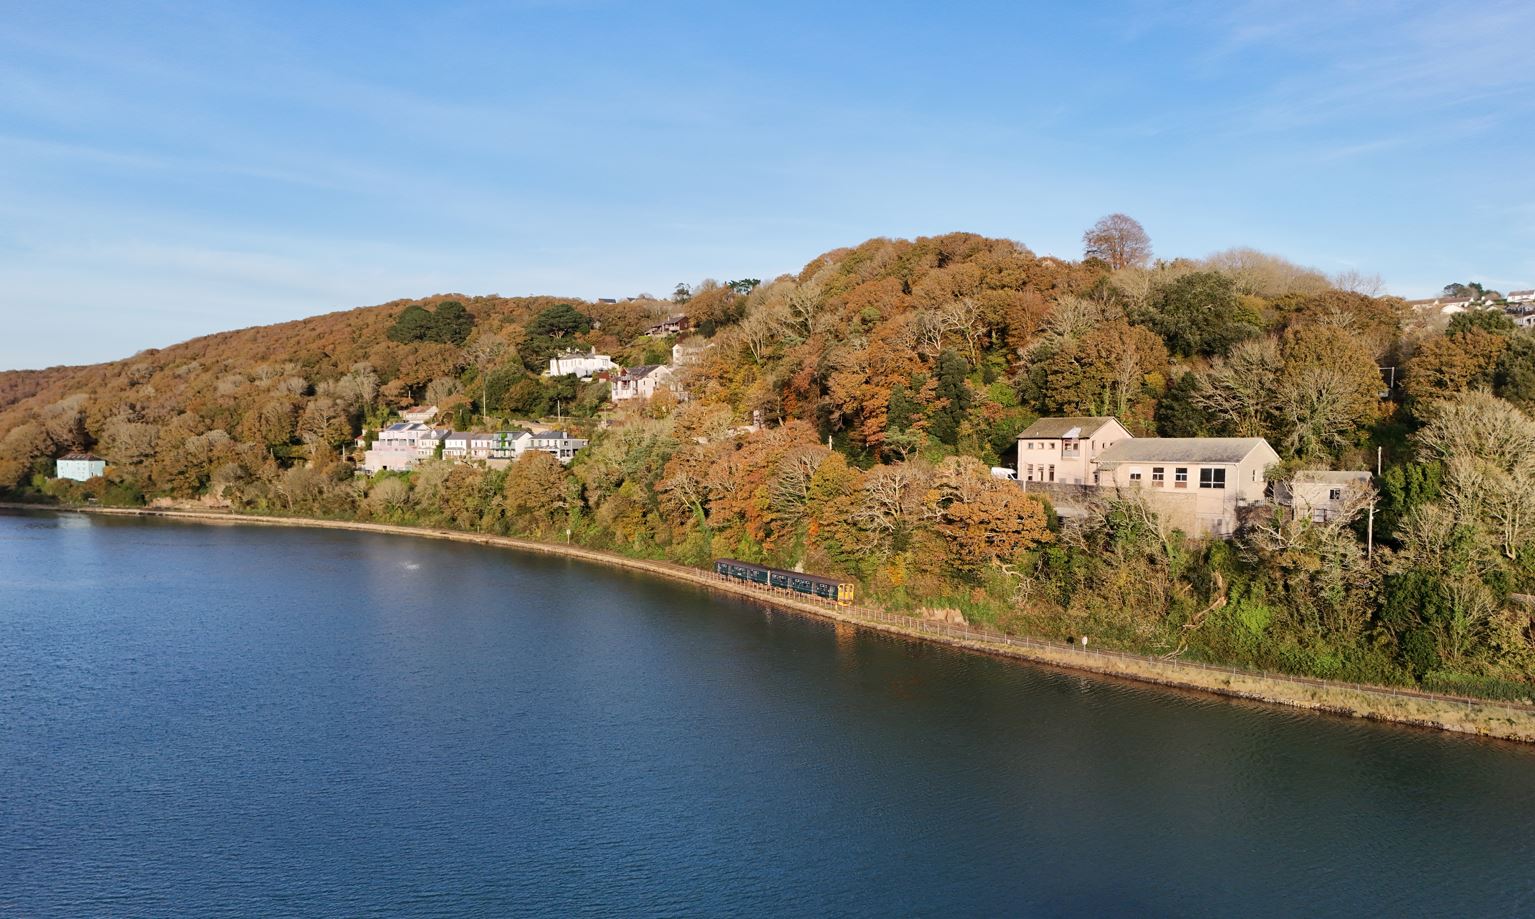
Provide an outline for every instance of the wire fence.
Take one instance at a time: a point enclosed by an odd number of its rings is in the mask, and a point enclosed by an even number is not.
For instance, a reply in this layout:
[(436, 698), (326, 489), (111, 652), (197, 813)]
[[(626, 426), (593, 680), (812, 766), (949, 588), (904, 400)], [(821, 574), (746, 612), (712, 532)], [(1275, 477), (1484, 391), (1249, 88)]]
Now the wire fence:
[(1535, 713), (1535, 704), (1523, 702), (1447, 694), (1409, 688), (1336, 681), (1279, 672), (1255, 670), (1179, 658), (1166, 658), (1110, 649), (1094, 649), (1073, 643), (1010, 635), (990, 627), (978, 627), (916, 617), (855, 604), (843, 605), (831, 600), (740, 580), (726, 576), (715, 575), (716, 580), (745, 587), (764, 594), (820, 604), (849, 620), (898, 626), (902, 629), (959, 641), (1069, 653), (1081, 660), (1090, 659), (1127, 661), (1154, 666), (1194, 669), (1209, 673), (1279, 682), (1333, 691), (1361, 693), (1386, 698), (1419, 700), (1464, 706), (1469, 709), (1481, 705)]

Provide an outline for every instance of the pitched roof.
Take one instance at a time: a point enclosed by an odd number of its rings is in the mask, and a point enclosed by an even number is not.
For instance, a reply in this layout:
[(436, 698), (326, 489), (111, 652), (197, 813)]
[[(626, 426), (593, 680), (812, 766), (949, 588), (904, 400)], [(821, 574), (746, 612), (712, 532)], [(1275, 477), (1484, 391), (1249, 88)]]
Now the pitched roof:
[(1173, 462), (1231, 464), (1239, 463), (1260, 446), (1273, 452), (1264, 438), (1248, 438), (1132, 438), (1117, 443), (1101, 452), (1096, 460), (1101, 464), (1113, 464), (1127, 462)]
[(1090, 437), (1107, 424), (1117, 420), (1111, 417), (1061, 417), (1059, 418), (1040, 418), (1017, 436), (1021, 438), (1039, 438)]
[(620, 375), (620, 379), (629, 380), (639, 380), (646, 377), (665, 366), (665, 365), (656, 364), (652, 365), (640, 365), (629, 368)]
[(1300, 470), (1295, 473), (1294, 481), (1298, 483), (1337, 484), (1352, 484), (1358, 482), (1368, 482), (1371, 478), (1371, 472), (1360, 470), (1337, 471), (1333, 470)]
[(59, 457), (60, 460), (89, 461), (100, 461), (104, 462), (103, 458), (90, 453), (72, 452)]

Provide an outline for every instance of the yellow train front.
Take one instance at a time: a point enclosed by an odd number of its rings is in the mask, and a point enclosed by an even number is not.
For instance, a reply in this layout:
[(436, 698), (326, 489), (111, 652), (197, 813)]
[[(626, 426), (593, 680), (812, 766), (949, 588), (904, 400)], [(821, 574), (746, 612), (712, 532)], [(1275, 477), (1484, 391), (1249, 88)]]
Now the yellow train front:
[(746, 582), (770, 589), (781, 590), (810, 596), (848, 606), (852, 604), (856, 588), (855, 583), (815, 575), (764, 566), (732, 559), (717, 559), (714, 564), (715, 573), (724, 578)]

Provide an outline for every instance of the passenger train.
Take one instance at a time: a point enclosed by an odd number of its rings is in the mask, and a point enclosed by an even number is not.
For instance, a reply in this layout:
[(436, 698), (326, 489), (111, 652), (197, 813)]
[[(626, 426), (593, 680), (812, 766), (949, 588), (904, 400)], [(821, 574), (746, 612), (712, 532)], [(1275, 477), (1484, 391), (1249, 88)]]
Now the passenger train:
[(851, 606), (855, 593), (855, 584), (826, 577), (773, 568), (732, 559), (717, 559), (714, 564), (716, 574), (724, 578), (748, 582), (769, 588), (804, 594), (831, 601), (843, 606)]

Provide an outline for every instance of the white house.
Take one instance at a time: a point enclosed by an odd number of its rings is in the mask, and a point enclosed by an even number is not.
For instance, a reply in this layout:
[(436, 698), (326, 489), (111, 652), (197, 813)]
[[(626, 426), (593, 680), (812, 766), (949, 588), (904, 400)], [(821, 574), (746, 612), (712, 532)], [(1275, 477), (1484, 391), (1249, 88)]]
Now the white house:
[(106, 464), (105, 460), (90, 453), (69, 453), (56, 459), (56, 478), (84, 482), (104, 474)]
[(1407, 301), (1408, 305), (1422, 312), (1428, 313), (1437, 312), (1443, 315), (1451, 315), (1465, 311), (1472, 306), (1474, 301), (1468, 297), (1439, 297)]
[(697, 363), (701, 358), (705, 350), (714, 347), (714, 344), (695, 337), (674, 344), (671, 349), (672, 355), (671, 365), (675, 368)]
[(1514, 290), (1509, 292), (1506, 297), (1506, 302), (1510, 304), (1516, 304), (1535, 303), (1535, 289), (1527, 289), (1525, 290)]
[(1066, 417), (1062, 418), (1041, 418), (1018, 435), (1017, 478), (1021, 481), (1086, 485), (1095, 484), (1095, 460), (1106, 449), (1133, 436), (1113, 417)]
[(673, 388), (673, 370), (665, 365), (643, 365), (629, 368), (612, 379), (610, 397), (615, 402), (636, 399), (648, 399), (655, 395), (657, 389), (663, 386)]
[(564, 463), (569, 463), (577, 451), (587, 446), (588, 440), (570, 437), (563, 431), (547, 431), (532, 434), (528, 448), (549, 453)]
[(598, 372), (619, 369), (610, 356), (597, 354), (594, 347), (590, 352), (568, 351), (561, 352), (550, 359), (548, 376), (574, 375), (580, 378), (588, 378)]
[(439, 410), (437, 404), (412, 406), (401, 413), (406, 422), (423, 423), (429, 423), (437, 417)]
[(519, 429), (493, 432), (486, 437), (489, 442), (489, 458), (495, 460), (512, 460), (521, 456), (531, 446), (533, 435), (529, 430)]
[(1326, 522), (1344, 512), (1350, 503), (1369, 489), (1372, 474), (1363, 471), (1300, 470), (1290, 480), (1275, 482), (1274, 497), (1277, 504), (1290, 507), (1297, 517), (1307, 517), (1317, 522)]
[(470, 445), (474, 435), (467, 432), (454, 432), (447, 435), (443, 441), (443, 454), (444, 459), (463, 460), (470, 458)]

